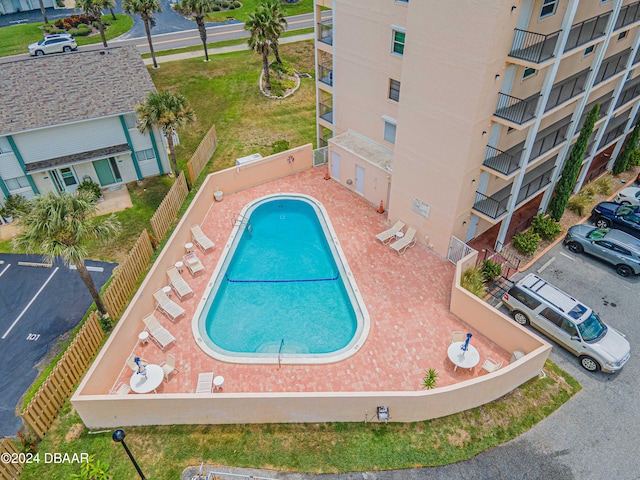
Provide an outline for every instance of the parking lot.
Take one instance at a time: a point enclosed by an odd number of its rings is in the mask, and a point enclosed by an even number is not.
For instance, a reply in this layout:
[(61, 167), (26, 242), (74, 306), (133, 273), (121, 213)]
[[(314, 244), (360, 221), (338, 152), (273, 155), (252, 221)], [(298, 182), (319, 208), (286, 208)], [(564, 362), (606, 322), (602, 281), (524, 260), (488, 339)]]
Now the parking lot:
[[(20, 419), (14, 416), (17, 403), (38, 374), (38, 365), (57, 343), (60, 337), (77, 325), (93, 301), (88, 291), (76, 271), (57, 261), (51, 268), (19, 265), (19, 262), (42, 263), (42, 258), (32, 255), (0, 255), (0, 288), (0, 435), (15, 435), (20, 425)], [(92, 277), (99, 290), (110, 276), (115, 264), (87, 261)]]

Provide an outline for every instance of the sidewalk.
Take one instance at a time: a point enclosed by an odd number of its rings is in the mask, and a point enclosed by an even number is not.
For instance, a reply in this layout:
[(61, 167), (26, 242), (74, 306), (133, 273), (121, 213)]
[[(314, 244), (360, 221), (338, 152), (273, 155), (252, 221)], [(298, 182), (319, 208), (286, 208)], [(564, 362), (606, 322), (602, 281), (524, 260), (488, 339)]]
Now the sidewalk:
[[(195, 51), (162, 56), (156, 56), (156, 61), (158, 64), (163, 63), (194, 58), (204, 58), (204, 53), (203, 48)], [(246, 41), (241, 44), (215, 48), (209, 48), (208, 50), (209, 56), (214, 55), (238, 51), (249, 50)], [(282, 38), (279, 43), (282, 44), (286, 44), (315, 39), (314, 38), (314, 33), (310, 33)], [(153, 61), (152, 58), (144, 58), (144, 65), (152, 65)]]

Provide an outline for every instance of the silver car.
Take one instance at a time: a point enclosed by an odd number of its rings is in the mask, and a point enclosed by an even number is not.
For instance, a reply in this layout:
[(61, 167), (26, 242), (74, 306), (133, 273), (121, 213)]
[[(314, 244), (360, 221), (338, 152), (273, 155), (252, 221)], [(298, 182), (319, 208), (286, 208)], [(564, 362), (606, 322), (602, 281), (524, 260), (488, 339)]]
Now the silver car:
[(54, 34), (46, 36), (41, 40), (28, 46), (28, 51), (31, 56), (41, 56), (47, 54), (54, 53), (69, 52), (77, 49), (77, 44), (74, 38), (69, 33), (63, 33), (61, 34)]
[(619, 230), (604, 228), (597, 228), (583, 224), (570, 227), (563, 242), (571, 252), (578, 253), (587, 253), (614, 265), (618, 274), (624, 277), (640, 274), (640, 240)]

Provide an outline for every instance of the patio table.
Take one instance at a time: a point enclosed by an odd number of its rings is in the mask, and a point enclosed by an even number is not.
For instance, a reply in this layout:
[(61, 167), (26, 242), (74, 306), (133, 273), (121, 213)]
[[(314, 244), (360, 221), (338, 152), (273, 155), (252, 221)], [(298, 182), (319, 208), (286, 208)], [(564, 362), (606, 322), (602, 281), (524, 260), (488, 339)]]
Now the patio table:
[(458, 367), (471, 369), (479, 363), (480, 357), (478, 350), (472, 345), (468, 345), (468, 349), (465, 353), (461, 348), (464, 342), (453, 342), (449, 345), (447, 353), (449, 358), (454, 365), (454, 371), (456, 371)]
[(158, 386), (162, 383), (164, 377), (164, 373), (161, 367), (155, 364), (148, 364), (146, 367), (146, 376), (138, 373), (139, 372), (134, 372), (131, 377), (130, 382), (131, 389), (136, 393), (149, 393), (156, 390)]

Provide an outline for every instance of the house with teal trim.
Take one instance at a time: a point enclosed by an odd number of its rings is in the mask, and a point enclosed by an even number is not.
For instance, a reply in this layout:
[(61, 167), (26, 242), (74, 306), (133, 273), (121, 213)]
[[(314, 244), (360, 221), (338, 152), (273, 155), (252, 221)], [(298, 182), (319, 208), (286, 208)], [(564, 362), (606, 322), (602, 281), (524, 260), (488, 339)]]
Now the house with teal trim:
[(104, 188), (170, 172), (170, 165), (162, 134), (156, 129), (141, 134), (136, 127), (135, 107), (155, 88), (148, 71), (134, 45), (97, 50), (19, 59), (2, 64), (0, 81), (0, 206), (9, 194), (18, 194), (28, 197), (49, 192), (74, 192), (81, 181), (90, 179)]

